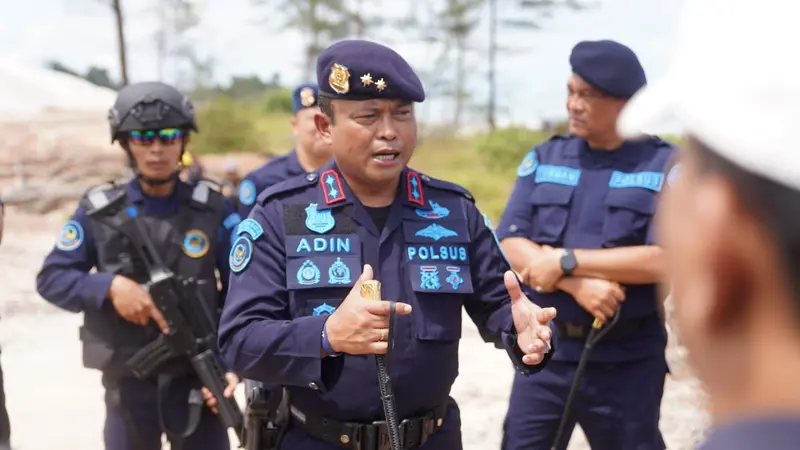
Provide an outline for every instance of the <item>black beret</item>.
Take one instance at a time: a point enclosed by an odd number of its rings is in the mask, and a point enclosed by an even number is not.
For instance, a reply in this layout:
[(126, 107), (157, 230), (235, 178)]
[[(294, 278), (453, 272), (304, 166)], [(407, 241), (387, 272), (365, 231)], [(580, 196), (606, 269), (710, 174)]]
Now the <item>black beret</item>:
[(628, 99), (641, 88), (645, 86), (647, 82), (644, 70), (637, 56), (629, 47), (612, 40), (602, 40), (598, 41), (581, 41), (573, 49), (569, 60), (573, 73), (578, 75), (594, 87), (613, 97)]
[(380, 99), (397, 99), (418, 102), (424, 101), (425, 93), (420, 79), (408, 63), (394, 50), (377, 43), (364, 40), (344, 40), (331, 45), (320, 54), (317, 60), (317, 79), (321, 95), (334, 99), (357, 100)]

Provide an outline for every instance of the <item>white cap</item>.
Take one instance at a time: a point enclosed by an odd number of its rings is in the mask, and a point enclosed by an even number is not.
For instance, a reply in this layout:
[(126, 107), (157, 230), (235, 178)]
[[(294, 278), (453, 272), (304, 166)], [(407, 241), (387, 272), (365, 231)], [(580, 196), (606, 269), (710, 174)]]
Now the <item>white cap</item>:
[(685, 4), (670, 65), (664, 78), (656, 80), (638, 92), (624, 108), (617, 124), (620, 135), (630, 138), (656, 128), (667, 121), (677, 120), (689, 134), (696, 137), (722, 156), (751, 172), (800, 191), (800, 50), (800, 2), (793, 0), (761, 0), (757, 2), (738, 0), (684, 0)]

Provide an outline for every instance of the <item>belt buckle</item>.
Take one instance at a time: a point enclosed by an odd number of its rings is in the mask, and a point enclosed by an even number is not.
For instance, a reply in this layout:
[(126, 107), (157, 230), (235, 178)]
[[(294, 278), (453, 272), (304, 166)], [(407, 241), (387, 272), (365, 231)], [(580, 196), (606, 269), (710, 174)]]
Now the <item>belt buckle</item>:
[(388, 425), (386, 421), (376, 421), (367, 426), (372, 436), (370, 447), (362, 447), (362, 450), (391, 450), (391, 443), (389, 435)]

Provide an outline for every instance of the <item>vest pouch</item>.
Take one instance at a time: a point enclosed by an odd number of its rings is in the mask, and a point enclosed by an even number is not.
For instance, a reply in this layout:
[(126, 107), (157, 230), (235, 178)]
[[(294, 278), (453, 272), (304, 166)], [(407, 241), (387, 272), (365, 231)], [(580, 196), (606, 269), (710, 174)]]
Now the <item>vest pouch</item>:
[(564, 232), (569, 218), (571, 198), (575, 188), (571, 186), (549, 183), (540, 183), (533, 189), (528, 200), (532, 207), (533, 216), (530, 237), (532, 241), (538, 244), (544, 244), (556, 246), (562, 242)]
[(83, 350), (83, 366), (90, 369), (96, 369), (102, 371), (106, 371), (110, 366), (115, 356), (115, 352), (111, 345), (101, 339), (85, 326), (79, 327), (79, 337), (82, 342)]
[(462, 330), (462, 313), (464, 296), (474, 293), (471, 279), (469, 266), (462, 266), (436, 263), (427, 265), (409, 264), (404, 267), (404, 271), (408, 271), (409, 280), (416, 301), (411, 304), (414, 309), (411, 315), (418, 339), (424, 341), (433, 341), (452, 342), (460, 339)]
[(655, 209), (656, 193), (640, 188), (620, 188), (610, 190), (606, 198), (605, 204), (607, 208), (603, 226), (604, 248), (610, 248), (628, 246), (644, 245), (646, 241), (647, 231)]

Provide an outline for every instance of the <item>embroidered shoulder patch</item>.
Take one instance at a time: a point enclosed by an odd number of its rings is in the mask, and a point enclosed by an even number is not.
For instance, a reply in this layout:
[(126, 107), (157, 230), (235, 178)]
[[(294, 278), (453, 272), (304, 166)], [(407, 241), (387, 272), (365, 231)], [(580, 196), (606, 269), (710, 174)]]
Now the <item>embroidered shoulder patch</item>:
[(526, 177), (534, 173), (538, 166), (538, 162), (535, 151), (530, 151), (524, 158), (518, 168), (517, 173), (518, 177)]
[(255, 240), (259, 238), (264, 232), (262, 227), (255, 219), (248, 218), (241, 222), (238, 226), (236, 234), (239, 235), (246, 234), (250, 236), (250, 239)]
[(82, 245), (84, 238), (84, 230), (81, 224), (74, 220), (70, 220), (63, 226), (58, 240), (56, 244), (57, 248), (63, 251), (73, 251), (77, 249)]
[(248, 206), (253, 204), (255, 201), (257, 196), (256, 187), (253, 181), (245, 179), (240, 185), (239, 192), (239, 199), (241, 203)]
[(253, 252), (253, 242), (246, 236), (239, 236), (233, 244), (229, 256), (229, 262), (230, 270), (235, 273), (239, 273), (245, 269), (251, 260)]

